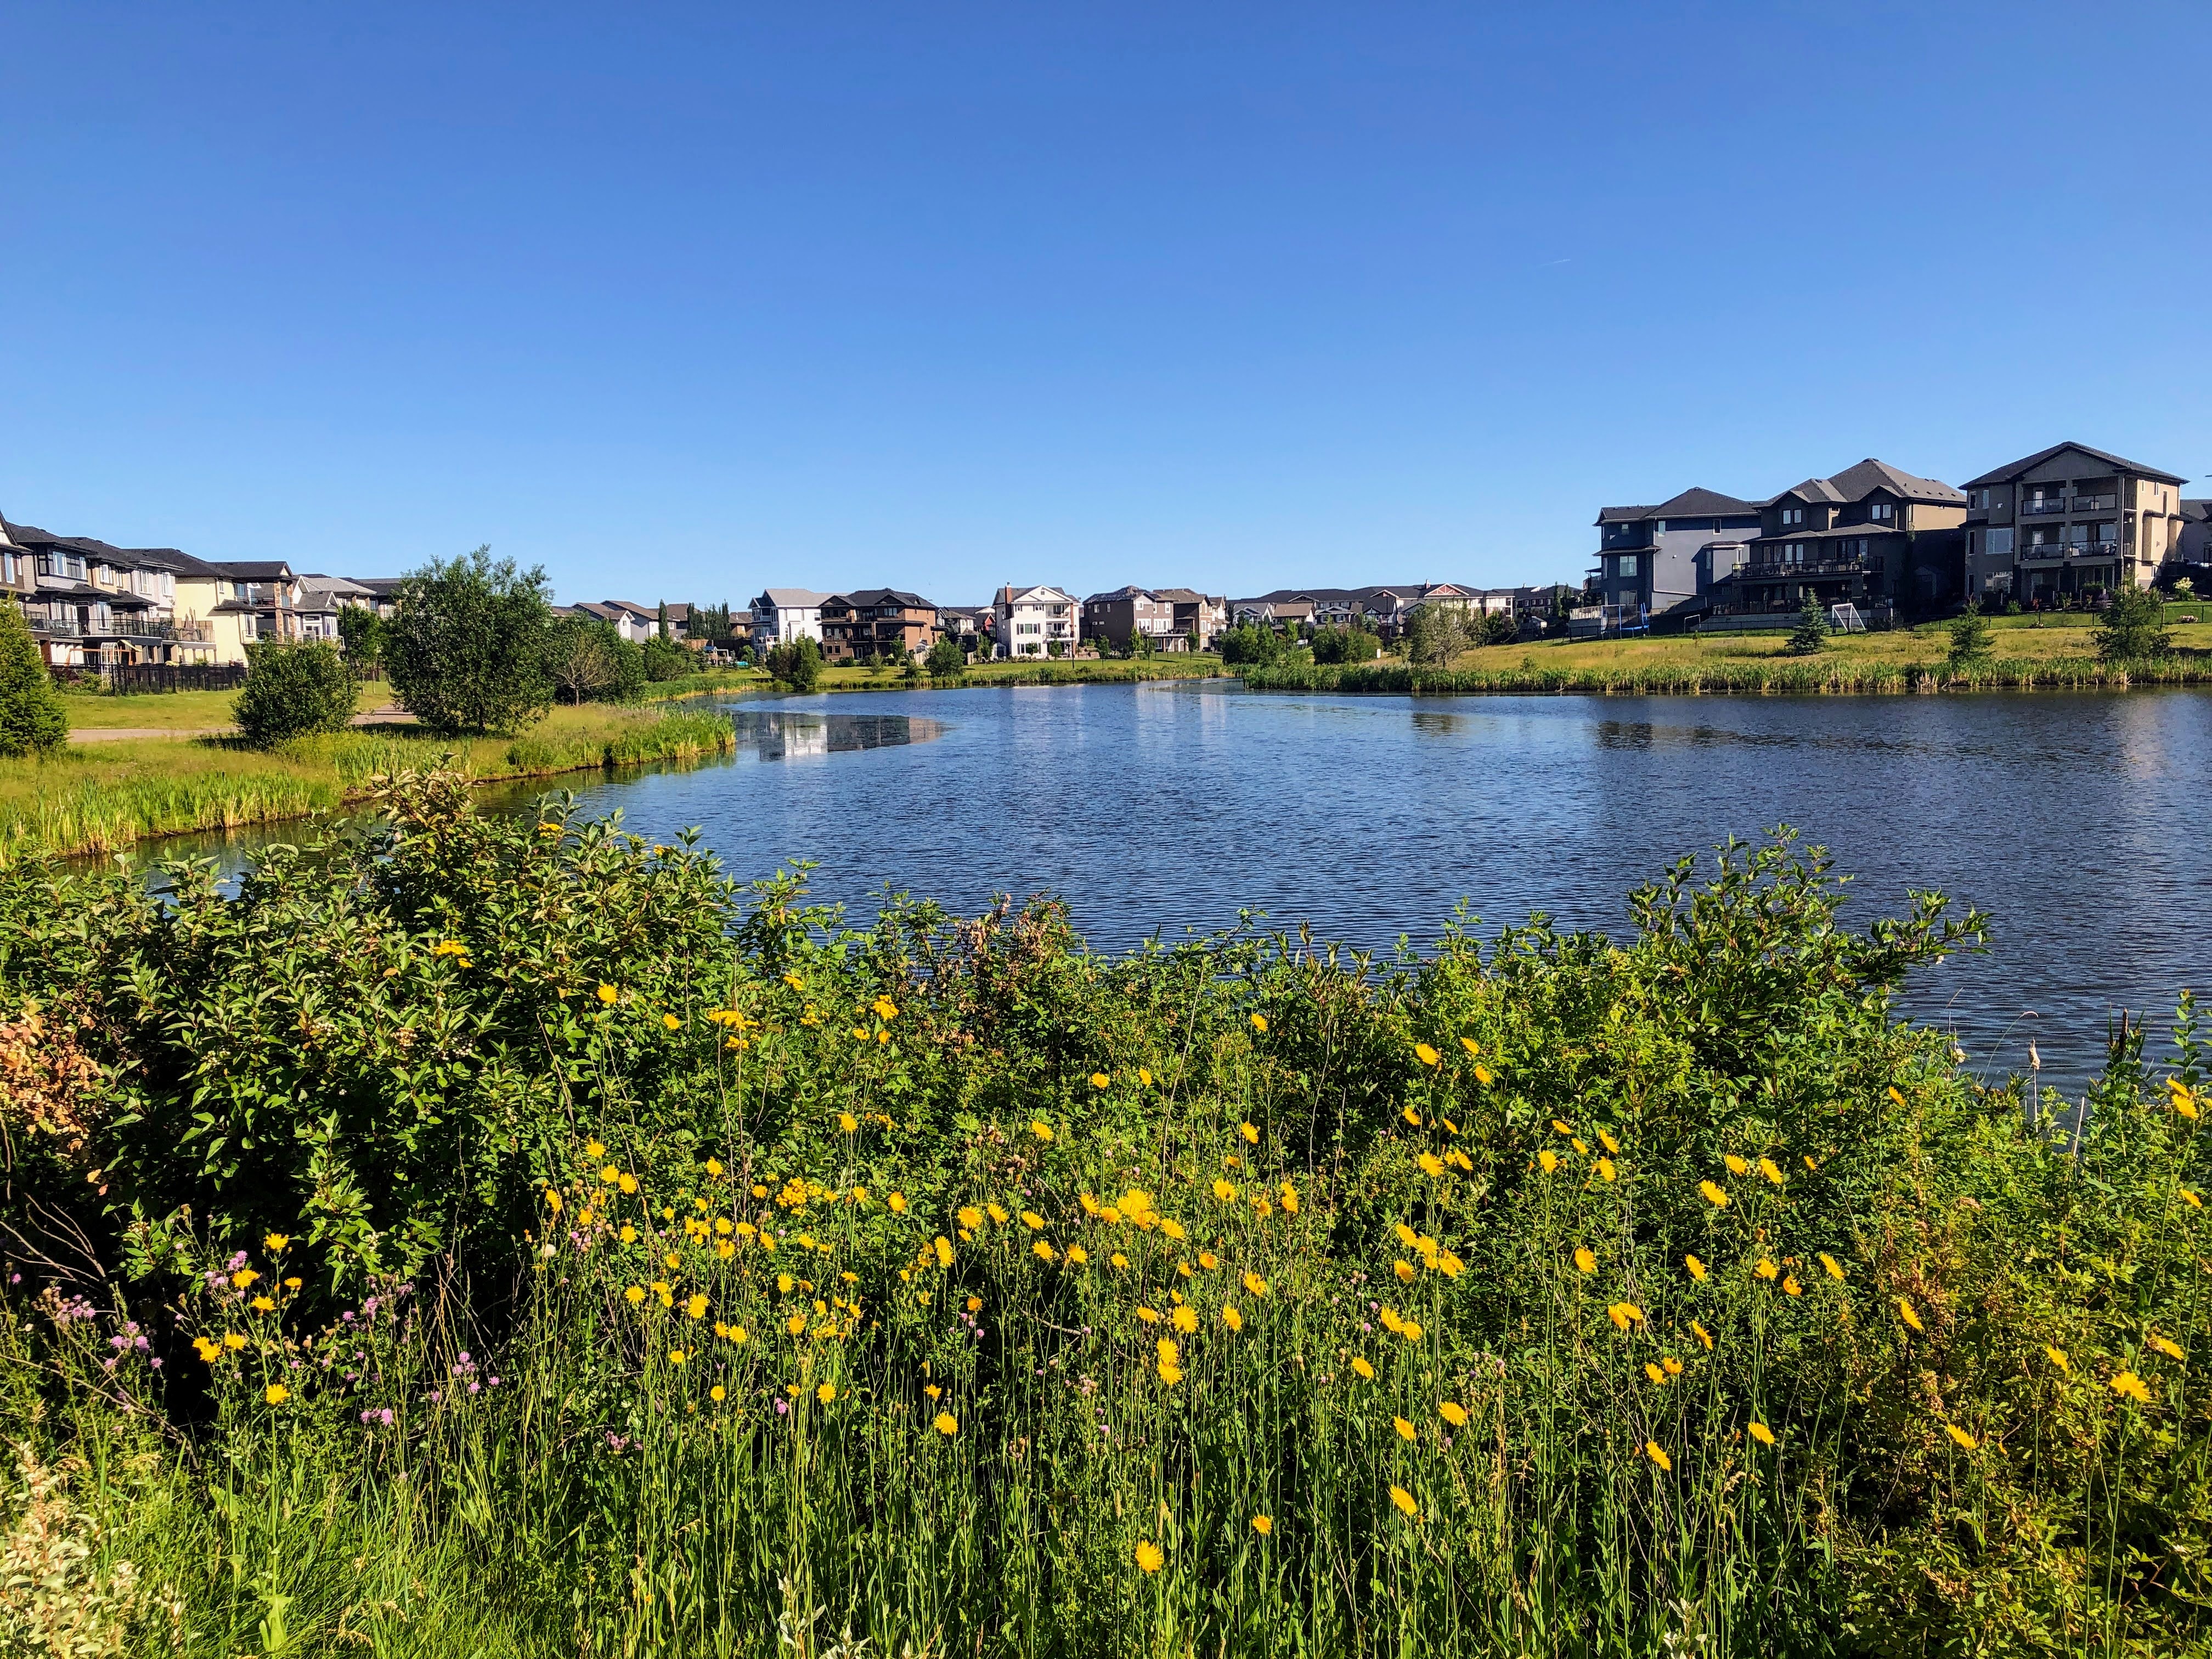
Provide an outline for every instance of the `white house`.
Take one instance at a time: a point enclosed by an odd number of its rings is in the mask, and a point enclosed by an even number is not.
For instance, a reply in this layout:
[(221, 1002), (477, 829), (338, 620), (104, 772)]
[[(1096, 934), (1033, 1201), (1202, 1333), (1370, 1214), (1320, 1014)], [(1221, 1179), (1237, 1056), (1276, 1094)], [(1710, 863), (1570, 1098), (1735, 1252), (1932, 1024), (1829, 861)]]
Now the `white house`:
[(574, 611), (613, 625), (621, 638), (640, 646), (658, 635), (658, 609), (621, 600), (607, 600), (599, 602), (581, 602), (570, 608)]
[(1079, 606), (1073, 596), (1054, 586), (1040, 586), (1020, 588), (1009, 585), (999, 589), (994, 599), (994, 635), (997, 654), (1003, 657), (1054, 655), (1052, 647), (1057, 646), (1060, 655), (1073, 651), (1079, 641)]
[(821, 643), (821, 607), (832, 595), (803, 589), (768, 589), (750, 602), (750, 634), (757, 654), (805, 637)]

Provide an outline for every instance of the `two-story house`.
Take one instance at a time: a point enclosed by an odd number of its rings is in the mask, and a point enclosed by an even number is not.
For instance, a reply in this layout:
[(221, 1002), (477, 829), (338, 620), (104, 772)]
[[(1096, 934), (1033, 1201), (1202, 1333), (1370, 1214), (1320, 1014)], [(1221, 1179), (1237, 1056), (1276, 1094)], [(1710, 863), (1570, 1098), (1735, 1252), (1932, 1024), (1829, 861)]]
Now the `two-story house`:
[(1593, 605), (1604, 607), (1599, 621), (1606, 632), (1647, 628), (1657, 618), (1684, 620), (1706, 609), (1717, 584), (1743, 561), (1745, 546), (1761, 532), (1760, 503), (1693, 487), (1660, 504), (1604, 507), (1596, 523), (1601, 541), (1597, 565), (1586, 588)]
[(994, 646), (1001, 657), (1059, 655), (1072, 652), (1079, 641), (1079, 608), (1076, 600), (1065, 592), (1048, 586), (1018, 587), (1007, 584), (996, 592), (993, 602)]
[(1176, 608), (1173, 601), (1155, 592), (1131, 585), (1084, 599), (1081, 610), (1081, 640), (1086, 643), (1104, 643), (1117, 650), (1127, 650), (1133, 638), (1141, 637), (1154, 652), (1188, 647), (1187, 640), (1176, 632)]
[(926, 654), (939, 637), (937, 606), (916, 594), (901, 590), (872, 589), (829, 596), (821, 605), (821, 635), (825, 660), (835, 663), (904, 659)]
[(805, 638), (821, 642), (821, 606), (832, 596), (804, 589), (769, 588), (750, 602), (751, 641), (757, 655)]
[(0, 515), (0, 593), (10, 596), (20, 605), (27, 604), (36, 590), (34, 551), (20, 545), (13, 538), (12, 529), (3, 515)]
[(1190, 644), (1175, 648), (1212, 649), (1218, 635), (1228, 626), (1229, 606), (1225, 597), (1207, 595), (1194, 590), (1171, 587), (1157, 590), (1157, 596), (1174, 606), (1176, 634)]
[(1733, 573), (1716, 582), (1707, 625), (1765, 622), (1799, 611), (1808, 595), (1824, 611), (1848, 604), (1869, 622), (1884, 618), (1914, 599), (1914, 543), (1932, 534), (1953, 540), (1966, 516), (1968, 499), (1963, 491), (1869, 458), (1830, 477), (1808, 479), (1774, 497), (1761, 507), (1759, 533), (1744, 550), (1743, 561)]
[(2185, 479), (2078, 443), (2057, 445), (1968, 481), (1966, 564), (1966, 596), (1977, 599), (1994, 588), (2031, 605), (2153, 583), (2162, 564), (2176, 558), (2186, 521), (2179, 491)]

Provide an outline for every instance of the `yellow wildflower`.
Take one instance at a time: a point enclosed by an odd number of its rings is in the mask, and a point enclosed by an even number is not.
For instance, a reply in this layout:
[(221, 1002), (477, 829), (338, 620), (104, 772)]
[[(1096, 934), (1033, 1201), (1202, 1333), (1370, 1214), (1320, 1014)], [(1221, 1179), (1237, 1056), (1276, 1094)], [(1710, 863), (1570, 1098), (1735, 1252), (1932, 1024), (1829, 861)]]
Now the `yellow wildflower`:
[(838, 1124), (842, 1132), (848, 1134), (854, 1133), (859, 1127), (856, 1118), (848, 1112), (841, 1111), (838, 1115)]
[(1218, 1200), (1224, 1203), (1234, 1201), (1237, 1196), (1237, 1188), (1224, 1178), (1215, 1178), (1211, 1188)]
[(281, 1405), (289, 1399), (290, 1392), (288, 1387), (282, 1383), (274, 1383), (267, 1386), (264, 1390), (264, 1399), (267, 1404), (272, 1407)]
[(1232, 1304), (1224, 1304), (1222, 1312), (1223, 1322), (1232, 1331), (1241, 1331), (1243, 1322), (1241, 1312)]
[(1421, 1119), (1417, 1110), (1410, 1105), (1401, 1109), (1401, 1116), (1407, 1124), (1416, 1127), (1420, 1127)]
[(818, 1402), (825, 1406), (833, 1402), (837, 1395), (835, 1384), (825, 1382), (817, 1389), (817, 1396)]
[(1448, 1424), (1455, 1428), (1464, 1427), (1468, 1420), (1468, 1414), (1463, 1407), (1453, 1401), (1447, 1401), (1441, 1403), (1439, 1412)]
[(1470, 1058), (1479, 1058), (1481, 1052), (1480, 1046), (1473, 1039), (1463, 1036), (1458, 1040)]
[(271, 1297), (263, 1294), (253, 1298), (249, 1305), (255, 1310), (264, 1313), (273, 1311), (276, 1304)]
[(1066, 1252), (1066, 1259), (1070, 1263), (1079, 1266), (1086, 1264), (1089, 1259), (1085, 1249), (1079, 1244), (1069, 1247)]
[(1764, 1445), (1771, 1446), (1776, 1443), (1776, 1437), (1772, 1431), (1763, 1422), (1753, 1420), (1747, 1426), (1752, 1437)]
[(708, 1310), (710, 1300), (704, 1293), (696, 1293), (686, 1301), (685, 1307), (688, 1316), (695, 1320), (702, 1318)]
[(241, 1334), (234, 1332), (225, 1334), (222, 1339), (222, 1346), (234, 1351), (245, 1348), (246, 1345), (246, 1339)]
[(933, 1425), (941, 1435), (950, 1437), (957, 1433), (958, 1427), (957, 1419), (951, 1413), (940, 1411), (933, 1419)]
[(2146, 1339), (2151, 1347), (2173, 1359), (2181, 1360), (2185, 1358), (2184, 1350), (2171, 1339), (2160, 1334), (2152, 1334)]
[(951, 1244), (940, 1234), (933, 1241), (933, 1248), (939, 1266), (943, 1267), (949, 1267), (952, 1265), (954, 1255)]
[(1157, 1572), (1164, 1563), (1164, 1554), (1158, 1546), (1148, 1540), (1139, 1540), (1135, 1548), (1135, 1563), (1143, 1572), (1148, 1575)]
[(1418, 1163), (1423, 1172), (1432, 1178), (1441, 1178), (1445, 1173), (1445, 1166), (1441, 1159), (1432, 1152), (1424, 1152), (1419, 1155)]
[(1724, 1163), (1731, 1174), (1739, 1176), (1743, 1176), (1748, 1172), (1749, 1166), (1742, 1158), (1734, 1154), (1724, 1155)]
[(1089, 1079), (1094, 1089), (1103, 1091), (1109, 1086), (1110, 1079), (1107, 1073), (1101, 1072), (1093, 1073)]
[(2114, 1392), (2142, 1404), (2148, 1404), (2151, 1397), (2146, 1383), (2131, 1370), (2124, 1370), (2111, 1378), (2109, 1385)]
[(2054, 1346), (2046, 1345), (2044, 1351), (2053, 1365), (2062, 1373), (2070, 1373), (2070, 1366), (2068, 1355), (2063, 1350)]
[(1364, 1380), (1372, 1380), (1376, 1375), (1373, 1367), (1364, 1357), (1355, 1357), (1352, 1362), (1353, 1370)]
[(1836, 1280), (1842, 1280), (1845, 1276), (1844, 1269), (1835, 1258), (1826, 1253), (1818, 1253), (1817, 1259), (1828, 1276)]
[(1725, 1191), (1710, 1180), (1703, 1180), (1699, 1185), (1699, 1192), (1711, 1204), (1718, 1208), (1726, 1208), (1729, 1203), (1729, 1196)]
[(1699, 1258), (1693, 1254), (1686, 1255), (1685, 1260), (1686, 1267), (1693, 1279), (1703, 1283), (1708, 1277), (1708, 1269)]
[(1620, 1152), (1620, 1145), (1609, 1132), (1601, 1129), (1596, 1132), (1598, 1139), (1607, 1152), (1617, 1155)]
[(1608, 1316), (1619, 1329), (1626, 1331), (1633, 1324), (1645, 1323), (1645, 1316), (1642, 1310), (1635, 1304), (1626, 1302), (1619, 1302), (1608, 1306)]
[(1757, 1276), (1764, 1279), (1771, 1280), (1778, 1276), (1779, 1269), (1771, 1259), (1762, 1257), (1756, 1265), (1754, 1271)]
[(1186, 1334), (1194, 1333), (1197, 1328), (1198, 1319), (1195, 1311), (1187, 1304), (1176, 1306), (1171, 1316), (1171, 1322), (1176, 1328)]
[(1573, 1260), (1577, 1269), (1585, 1274), (1593, 1273), (1596, 1270), (1597, 1261), (1594, 1253), (1586, 1247), (1578, 1247), (1574, 1253)]
[(626, 1300), (634, 1306), (642, 1304), (647, 1293), (642, 1286), (633, 1285), (627, 1288), (623, 1293)]
[(1394, 1263), (1394, 1271), (1398, 1278), (1405, 1281), (1411, 1281), (1416, 1275), (1416, 1271), (1411, 1263), (1401, 1259)]
[(678, 1017), (672, 1013), (663, 1013), (662, 1019), (665, 1028), (672, 1031), (679, 1029), (681, 1023)]
[(1601, 1180), (1610, 1182), (1616, 1179), (1616, 1168), (1609, 1158), (1601, 1157), (1596, 1160), (1594, 1168)]
[(1540, 1150), (1538, 1156), (1539, 1165), (1544, 1173), (1548, 1174), (1555, 1172), (1559, 1166), (1559, 1158), (1548, 1147)]
[(1054, 1139), (1054, 1133), (1051, 1127), (1042, 1120), (1032, 1121), (1030, 1127), (1032, 1133), (1042, 1142), (1049, 1143)]
[(1148, 1324), (1158, 1323), (1163, 1316), (1155, 1310), (1145, 1305), (1139, 1305), (1134, 1310), (1140, 1320)]
[(1272, 1534), (1273, 1525), (1272, 1519), (1265, 1515), (1257, 1515), (1253, 1517), (1252, 1524), (1255, 1531), (1262, 1536), (1267, 1536)]
[(1663, 1386), (1668, 1380), (1667, 1373), (1656, 1364), (1646, 1362), (1644, 1370), (1648, 1378), (1652, 1383)]
[(1645, 1454), (1662, 1471), (1671, 1473), (1672, 1464), (1668, 1455), (1654, 1441), (1647, 1440), (1644, 1449)]
[(895, 1213), (903, 1213), (908, 1206), (908, 1201), (902, 1193), (896, 1190), (889, 1195), (887, 1201), (890, 1209)]
[(1417, 1439), (1417, 1431), (1413, 1425), (1401, 1417), (1394, 1417), (1393, 1423), (1394, 1428), (1402, 1439), (1411, 1443)]
[(1437, 1050), (1425, 1042), (1416, 1043), (1414, 1051), (1417, 1057), (1424, 1065), (1433, 1067), (1440, 1064), (1441, 1055)]
[(611, 1005), (618, 1000), (619, 993), (617, 988), (609, 984), (603, 983), (598, 986), (597, 994), (599, 1000), (604, 1004)]
[(262, 1276), (258, 1271), (248, 1267), (238, 1270), (231, 1275), (231, 1281), (234, 1286), (243, 1289), (250, 1285)]
[(980, 1230), (983, 1222), (982, 1212), (971, 1206), (961, 1207), (957, 1212), (956, 1218), (961, 1227), (970, 1231)]
[(1258, 1128), (1248, 1121), (1240, 1123), (1239, 1133), (1248, 1144), (1256, 1144), (1259, 1135)]
[(1946, 1432), (1954, 1442), (1964, 1449), (1970, 1450), (1977, 1449), (1978, 1443), (1977, 1438), (1954, 1424), (1946, 1424)]
[(1486, 1088), (1493, 1082), (1493, 1075), (1487, 1067), (1478, 1063), (1474, 1068), (1474, 1074), (1479, 1083)]
[(1924, 1327), (1909, 1299), (1900, 1297), (1896, 1301), (1900, 1317), (1911, 1329), (1924, 1334)]
[(595, 1159), (604, 1157), (605, 1150), (604, 1144), (595, 1139), (587, 1141), (586, 1151), (587, 1157)]
[(709, 1393), (710, 1400), (717, 1403), (722, 1402), (726, 1398), (726, 1389), (721, 1384), (716, 1384), (710, 1389)]
[(1286, 1214), (1296, 1215), (1298, 1208), (1298, 1196), (1293, 1186), (1286, 1182), (1281, 1187), (1279, 1193), (1279, 1200), (1282, 1208)]
[(1268, 1293), (1267, 1282), (1255, 1273), (1248, 1273), (1243, 1275), (1242, 1282), (1249, 1293), (1255, 1297), (1266, 1297)]
[(1263, 1035), (1268, 1030), (1268, 1024), (1263, 1014), (1255, 1012), (1250, 1015), (1250, 1023), (1256, 1032)]
[(288, 1248), (290, 1241), (288, 1236), (272, 1232), (264, 1237), (264, 1248), (272, 1255), (280, 1255)]
[(1691, 1330), (1699, 1340), (1706, 1350), (1710, 1351), (1714, 1347), (1713, 1340), (1700, 1322), (1693, 1320), (1691, 1323)]
[(1772, 1184), (1778, 1186), (1783, 1184), (1783, 1176), (1771, 1158), (1762, 1157), (1758, 1162), (1758, 1168), (1760, 1174)]
[(1394, 1484), (1390, 1486), (1390, 1497), (1395, 1506), (1409, 1517), (1418, 1518), (1418, 1506), (1412, 1495), (1401, 1486)]

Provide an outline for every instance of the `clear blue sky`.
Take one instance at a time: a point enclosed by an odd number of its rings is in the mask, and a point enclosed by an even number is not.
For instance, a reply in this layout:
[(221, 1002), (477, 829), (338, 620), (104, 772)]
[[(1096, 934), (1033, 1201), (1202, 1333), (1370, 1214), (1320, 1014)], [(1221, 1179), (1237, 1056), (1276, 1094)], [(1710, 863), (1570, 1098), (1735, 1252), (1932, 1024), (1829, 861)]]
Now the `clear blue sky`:
[(485, 543), (550, 572), (561, 597), (739, 600), (766, 585), (909, 586), (944, 603), (979, 602), (997, 580), (1191, 585), (1235, 595), (1297, 582), (1580, 580), (1600, 504), (1656, 500), (1692, 483), (1753, 495), (1873, 456), (1952, 481), (2072, 436), (2201, 480), (2212, 472), (2212, 248), (2205, 191), (2212, 6), (2176, 5), (890, 6), (489, 8), (0, 5), (0, 511), (55, 531), (366, 576)]

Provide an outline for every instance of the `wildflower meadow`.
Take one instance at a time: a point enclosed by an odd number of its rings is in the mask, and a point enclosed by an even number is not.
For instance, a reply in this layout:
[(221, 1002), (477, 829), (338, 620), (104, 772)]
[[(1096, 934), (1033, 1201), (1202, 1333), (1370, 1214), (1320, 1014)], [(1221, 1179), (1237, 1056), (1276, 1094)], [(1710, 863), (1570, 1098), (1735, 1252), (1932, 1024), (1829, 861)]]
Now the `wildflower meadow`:
[(2212, 1483), (2203, 1028), (2186, 998), (2160, 1053), (2128, 1024), (2089, 1094), (2066, 1103), (1965, 1073), (1947, 1036), (1900, 1020), (1892, 994), (1984, 934), (1936, 896), (1854, 930), (1827, 860), (1786, 835), (1676, 866), (1632, 896), (1619, 939), (1462, 921), (1425, 952), (1376, 959), (1256, 927), (1117, 957), (1091, 954), (1047, 899), (965, 919), (900, 897), (865, 928), (809, 902), (803, 866), (745, 885), (691, 844), (651, 845), (557, 799), (520, 820), (478, 815), (453, 776), (381, 780), (371, 817), (261, 855), (234, 892), (204, 865), (86, 869), (23, 855), (0, 865), (0, 1075), (7, 1304), (0, 1331), (0, 1654), (1138, 1655), (2180, 1654), (2212, 1649)]

